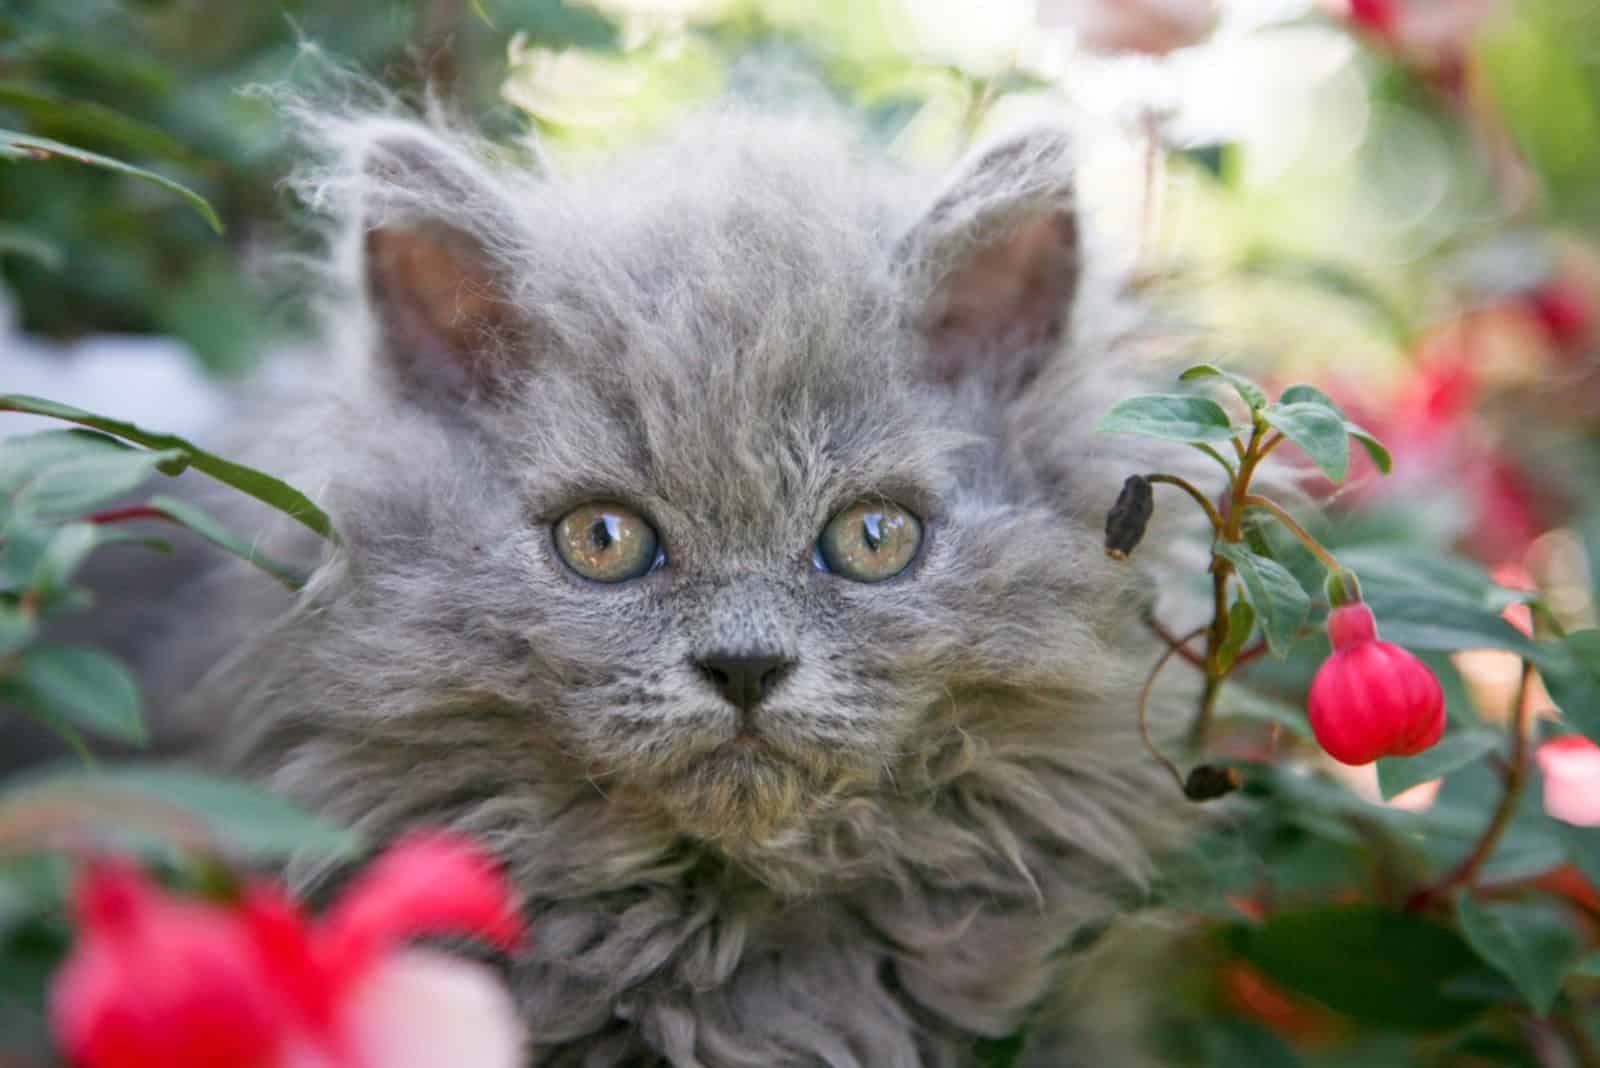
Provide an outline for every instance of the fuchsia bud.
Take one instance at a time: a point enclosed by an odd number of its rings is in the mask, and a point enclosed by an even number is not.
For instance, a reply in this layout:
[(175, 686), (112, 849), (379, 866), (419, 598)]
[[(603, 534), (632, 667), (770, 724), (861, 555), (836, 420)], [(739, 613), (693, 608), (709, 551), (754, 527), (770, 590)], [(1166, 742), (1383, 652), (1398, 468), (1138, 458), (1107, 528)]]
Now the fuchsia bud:
[(1374, 617), (1365, 603), (1355, 602), (1332, 609), (1327, 624), (1333, 651), (1314, 676), (1308, 700), (1309, 721), (1317, 741), (1330, 756), (1344, 764), (1363, 765), (1383, 756), (1411, 756), (1435, 744), (1444, 732), (1445, 714), (1442, 688), (1430, 670), (1415, 656), (1396, 645), (1377, 639)]

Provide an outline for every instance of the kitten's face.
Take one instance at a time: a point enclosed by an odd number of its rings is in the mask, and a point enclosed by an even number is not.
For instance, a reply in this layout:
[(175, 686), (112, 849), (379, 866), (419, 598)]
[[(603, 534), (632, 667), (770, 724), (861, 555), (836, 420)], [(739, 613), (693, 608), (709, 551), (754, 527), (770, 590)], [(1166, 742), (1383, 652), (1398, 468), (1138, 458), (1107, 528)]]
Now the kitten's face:
[[(470, 632), (434, 631), (432, 660), (462, 666), (462, 686), (496, 693), (506, 748), (542, 747), (616, 803), (665, 813), (685, 834), (734, 847), (802, 834), (816, 813), (860, 791), (895, 789), (895, 771), (961, 726), (959, 707), (1004, 693), (1071, 690), (1093, 639), (1079, 608), (1103, 562), (1090, 533), (1041, 497), (1007, 452), (996, 394), (1020, 375), (990, 374), (988, 384), (953, 381), (963, 357), (990, 362), (1055, 341), (1070, 293), (1040, 291), (1059, 269), (1060, 203), (1046, 197), (1046, 227), (1001, 228), (1013, 251), (984, 246), (977, 296), (949, 297), (931, 323), (912, 304), (913, 277), (871, 222), (846, 217), (830, 229), (707, 206), (632, 221), (582, 294), (569, 279), (516, 302), (536, 322), (510, 327), (512, 366), (494, 378), (496, 396), (466, 420), (482, 445), (447, 480), (487, 482), (491, 507), (474, 509), (467, 552), (459, 530), (425, 551), (459, 569), (438, 595), (474, 619)], [(387, 307), (401, 378), (433, 388), (442, 380), (418, 360), (443, 356), (455, 375), (493, 363), (481, 320), (458, 332), (463, 315), (504, 315), (478, 299), (495, 281), (471, 275), (437, 285), (441, 262), (460, 273), (458, 244), (377, 229), (369, 247), (380, 314)], [(962, 226), (960, 187), (929, 218)], [(373, 604), (395, 620), (428, 618), (426, 605)], [(412, 544), (400, 558), (371, 552), (368, 566), (415, 568)], [(443, 749), (437, 759), (470, 762), (484, 754)], [(407, 598), (418, 596), (398, 579), (377, 584)], [(996, 184), (1019, 196), (1014, 174)]]

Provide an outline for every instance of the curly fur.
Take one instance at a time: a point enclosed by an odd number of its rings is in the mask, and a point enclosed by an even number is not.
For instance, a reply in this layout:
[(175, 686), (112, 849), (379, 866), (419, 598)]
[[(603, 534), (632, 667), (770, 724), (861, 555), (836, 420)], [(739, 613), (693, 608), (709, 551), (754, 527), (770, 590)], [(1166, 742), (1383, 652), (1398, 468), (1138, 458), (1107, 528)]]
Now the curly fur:
[[(186, 699), (191, 719), (227, 722), (227, 759), (380, 840), (415, 822), (447, 822), (482, 836), (510, 865), (536, 936), (510, 969), (540, 1065), (951, 1066), (969, 1064), (976, 1039), (1010, 1035), (1063, 986), (1075, 942), (1150, 874), (1150, 851), (1176, 824), (1135, 733), (1133, 705), (1151, 650), (1138, 635), (1139, 577), (1101, 552), (1103, 513), (1137, 455), (1090, 430), (1114, 392), (1132, 320), (1077, 258), (1050, 314), (1074, 303), (1065, 327), (988, 332), (943, 310), (971, 257), (1048, 215), (1071, 237), (1071, 156), (1061, 135), (1034, 131), (974, 159), (946, 186), (880, 164), (827, 124), (720, 115), (597, 172), (539, 174), (485, 162), (480, 146), (438, 128), (393, 118), (324, 123), (335, 158), (304, 187), (338, 225), (324, 387), (286, 398), (246, 430), (261, 463), (312, 491), (335, 518), (343, 542), (326, 554), (279, 521), (269, 547), (316, 564), (315, 579), (293, 603), (240, 576), (212, 583), (214, 611), (234, 620), (182, 663), (219, 661)], [(357, 316), (372, 233), (411, 226), (442, 227), (470, 260), (462, 284), (510, 314), (514, 328), (483, 327), (466, 395), (454, 398), (415, 364), (438, 356), (386, 331), (382, 300)], [(550, 524), (576, 503), (621, 500), (650, 517), (670, 558), (666, 569), (631, 584), (603, 588), (568, 573), (552, 550)], [(927, 543), (909, 572), (879, 585), (853, 583), (812, 568), (811, 547), (833, 512), (874, 494), (892, 498), (924, 517)], [(762, 709), (760, 744), (733, 743), (734, 713), (692, 669), (698, 653), (757, 640), (780, 647), (797, 666)], [(1054, 1026), (1037, 1063), (1132, 1063), (1082, 1021)]]

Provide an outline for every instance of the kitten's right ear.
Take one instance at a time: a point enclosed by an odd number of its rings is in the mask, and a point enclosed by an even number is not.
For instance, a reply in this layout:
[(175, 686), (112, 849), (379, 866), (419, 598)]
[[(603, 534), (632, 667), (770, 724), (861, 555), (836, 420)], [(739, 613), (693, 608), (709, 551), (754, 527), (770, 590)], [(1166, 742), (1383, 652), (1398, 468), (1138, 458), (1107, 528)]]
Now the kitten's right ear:
[(964, 168), (914, 227), (903, 236), (896, 251), (916, 325), (926, 346), (924, 373), (943, 384), (979, 377), (1010, 393), (1026, 385), (1059, 344), (1068, 327), (1082, 267), (1071, 146), (1064, 132), (1038, 128), (992, 146)]
[(362, 150), (361, 273), (376, 331), (379, 366), (406, 397), (428, 406), (450, 405), (499, 392), (518, 365), (526, 365), (532, 344), (530, 319), (517, 305), (505, 253), (486, 233), (514, 231), (514, 217), (486, 171), (462, 151), (419, 127), (397, 123), (377, 133)]

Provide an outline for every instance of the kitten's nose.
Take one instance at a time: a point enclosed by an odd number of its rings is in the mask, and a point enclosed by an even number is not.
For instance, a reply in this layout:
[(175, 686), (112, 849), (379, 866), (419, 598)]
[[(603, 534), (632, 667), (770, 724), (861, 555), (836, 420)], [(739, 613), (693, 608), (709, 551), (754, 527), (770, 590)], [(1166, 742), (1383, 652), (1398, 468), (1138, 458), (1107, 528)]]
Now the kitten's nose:
[(758, 652), (754, 653), (712, 653), (697, 659), (697, 665), (702, 674), (732, 703), (747, 713), (763, 700), (793, 666), (792, 660), (778, 653)]

